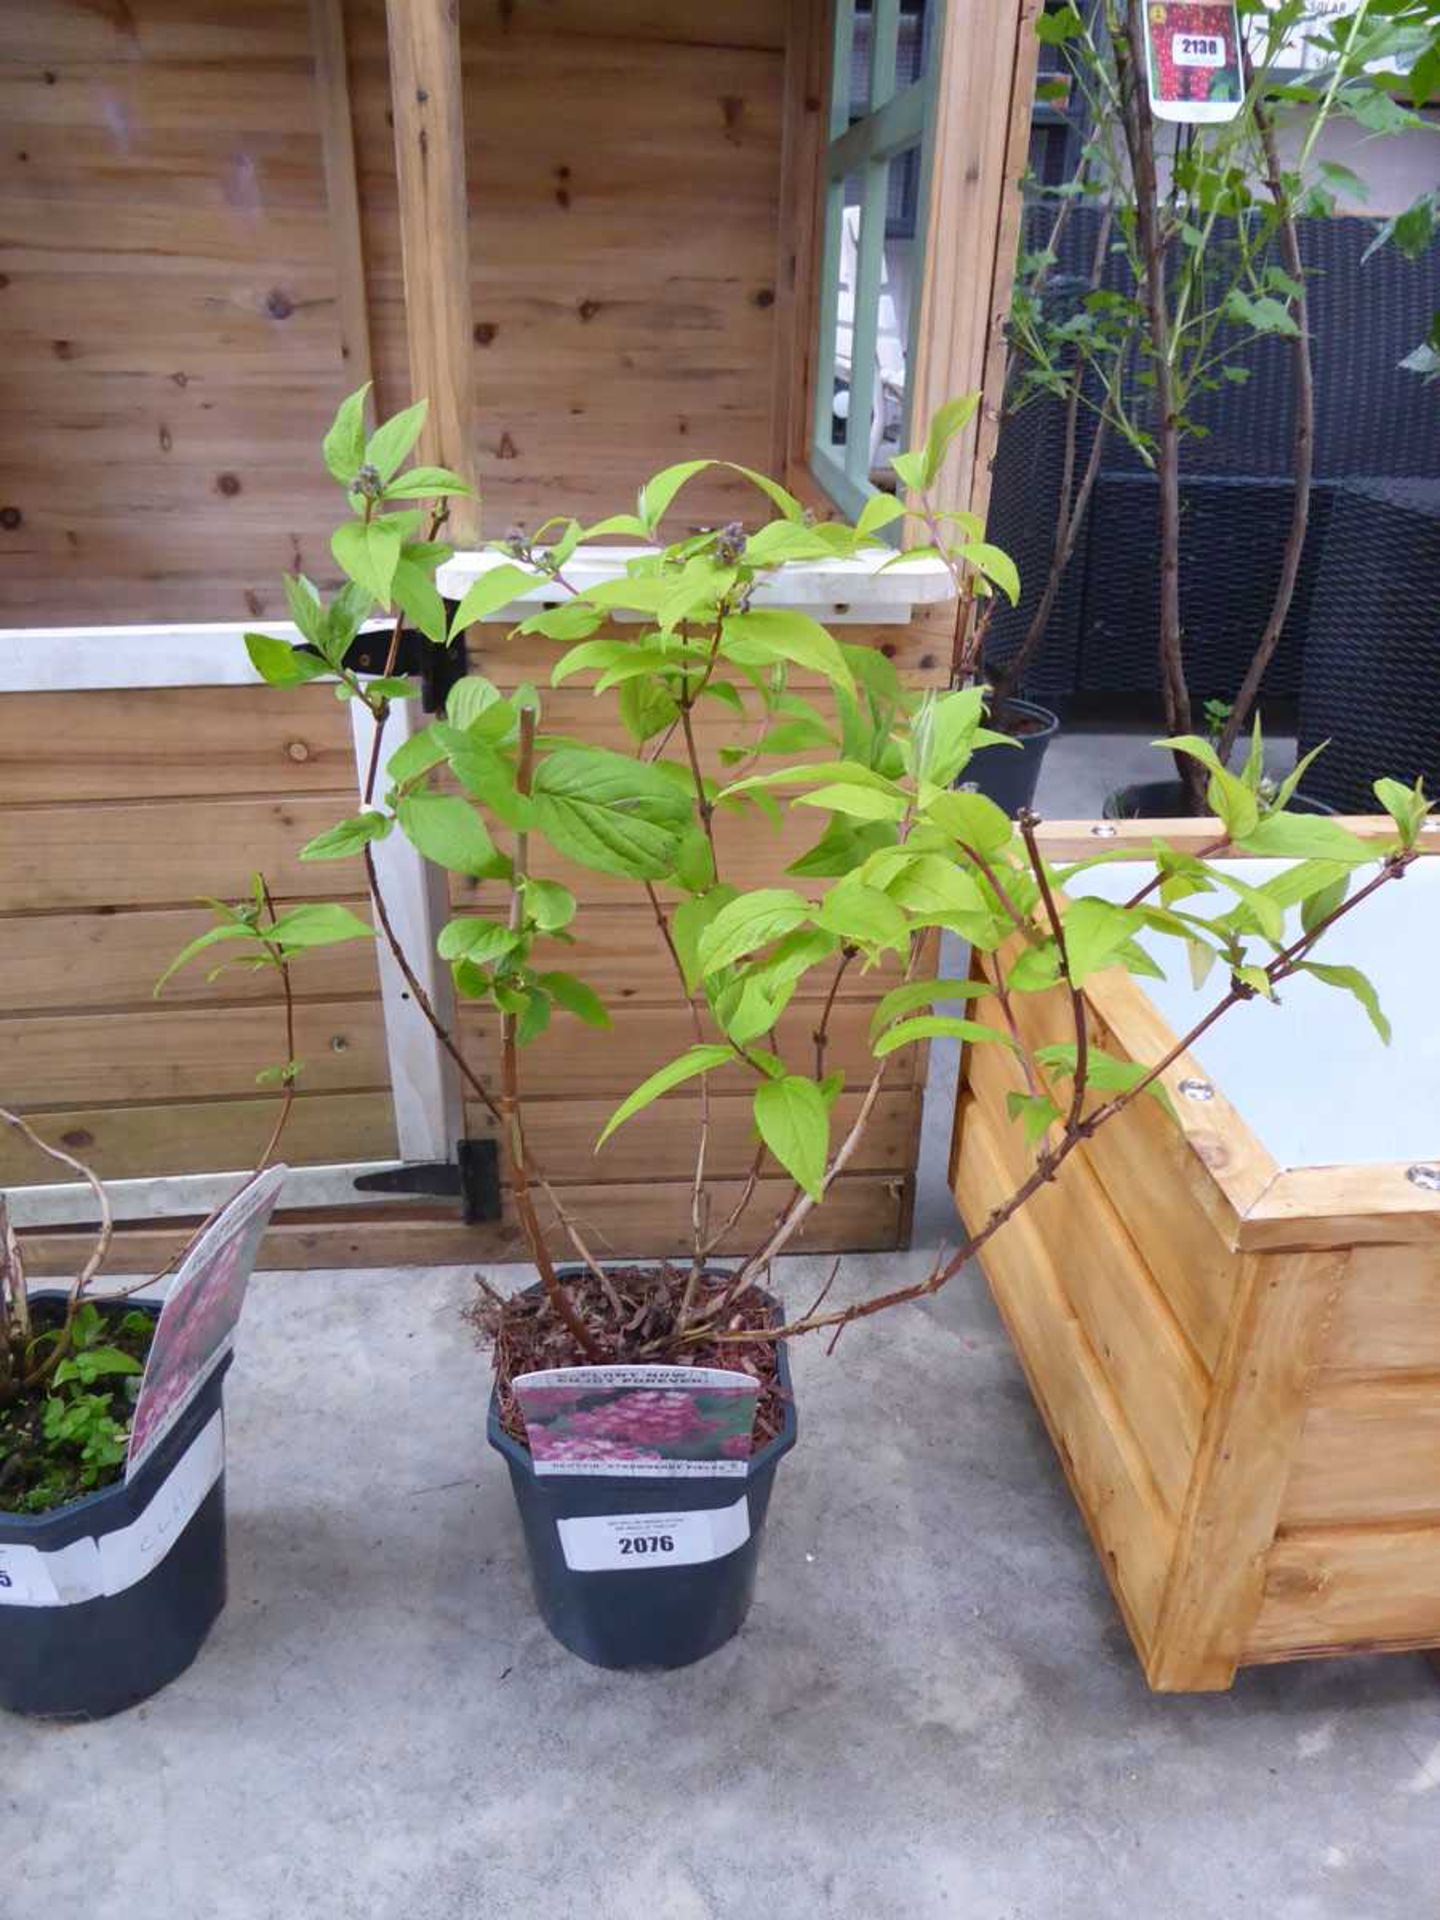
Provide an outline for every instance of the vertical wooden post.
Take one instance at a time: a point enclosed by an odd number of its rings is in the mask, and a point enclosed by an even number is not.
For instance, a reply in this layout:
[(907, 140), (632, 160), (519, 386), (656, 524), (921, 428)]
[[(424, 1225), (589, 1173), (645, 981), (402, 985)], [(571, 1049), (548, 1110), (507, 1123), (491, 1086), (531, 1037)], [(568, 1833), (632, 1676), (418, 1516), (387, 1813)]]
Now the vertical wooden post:
[[(473, 346), (468, 258), (467, 203), (458, 0), (387, 0), (391, 93), (396, 149), (406, 317), (412, 397), (428, 397), (430, 409), (420, 457), (447, 466), (475, 485)], [(452, 501), (448, 536), (457, 546), (474, 545), (479, 537), (479, 498)]]
[(948, 5), (940, 44), (926, 228), (926, 255), (910, 406), (917, 435), (939, 404), (966, 391), (984, 390), (980, 418), (953, 451), (937, 491), (943, 504), (985, 513), (1004, 364), (1004, 324), (1012, 288), (1020, 218), (1020, 183), (1027, 157), (1038, 50), (1034, 21), (1042, 0), (973, 0), (973, 5)]
[(360, 216), (346, 42), (342, 0), (310, 0), (311, 30), (332, 247), (334, 257), (341, 356), (346, 368), (349, 392), (372, 379), (373, 372), (368, 313), (368, 297)]
[(816, 359), (811, 338), (816, 329), (819, 162), (825, 89), (825, 57), (830, 9), (826, 0), (787, 0), (785, 66), (780, 183), (780, 211), (774, 330), (771, 472), (787, 482), (807, 466), (810, 413), (809, 387)]

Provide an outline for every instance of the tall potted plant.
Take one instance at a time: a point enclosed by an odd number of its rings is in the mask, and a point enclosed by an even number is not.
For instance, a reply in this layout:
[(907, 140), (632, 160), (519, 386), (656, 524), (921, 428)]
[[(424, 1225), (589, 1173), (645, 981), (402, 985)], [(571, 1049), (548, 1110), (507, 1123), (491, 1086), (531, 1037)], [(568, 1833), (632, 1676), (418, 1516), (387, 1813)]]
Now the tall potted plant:
[[(211, 1217), (165, 1270), (126, 1290), (98, 1290), (115, 1239), (111, 1204), (102, 1180), (77, 1156), (46, 1141), (22, 1114), (0, 1106), (0, 1122), (92, 1191), (98, 1223), (93, 1245), (67, 1286), (30, 1288), (20, 1239), (0, 1194), (0, 1706), (37, 1717), (98, 1718), (145, 1699), (191, 1664), (224, 1604), (226, 1591), (223, 1385), (235, 1315), (283, 1170), (248, 1183), (234, 1205)], [(271, 1166), (289, 1115), (297, 1070), (289, 963), (310, 938), (369, 937), (369, 928), (340, 906), (275, 911), (259, 876), (250, 900), (229, 909), (197, 945), (239, 944), (248, 964), (277, 971), (283, 998), (288, 1058), (261, 1078), (280, 1085), (276, 1119), (255, 1174)], [(161, 1324), (167, 1280), (176, 1302)]]
[[(411, 502), (459, 488), (455, 475), (403, 466), (423, 417), (417, 408), (365, 435), (360, 394), (345, 404), (325, 450), (351, 509), (332, 546), (349, 582), (331, 599), (291, 581), (300, 644), (257, 634), (248, 642), (258, 670), (279, 685), (328, 673), (378, 718), (413, 690), (391, 672), (368, 680), (346, 665), (350, 638), (372, 608), (388, 611), (393, 669), (407, 617), (438, 639), (486, 619), (539, 582), (550, 602), (516, 629), (556, 643), (552, 685), (590, 673), (598, 699), (613, 698), (634, 747), (627, 755), (546, 730), (542, 695), (467, 675), (450, 691), (444, 713), (388, 756), (377, 746), (358, 812), (309, 842), (307, 860), (362, 859), (384, 939), (469, 1091), (500, 1123), (512, 1202), (539, 1280), (511, 1300), (484, 1290), (476, 1314), (496, 1343), (490, 1437), (506, 1456), (522, 1511), (542, 1610), (566, 1646), (606, 1666), (678, 1665), (711, 1651), (743, 1619), (774, 1470), (795, 1432), (784, 1346), (804, 1332), (829, 1333), (937, 1291), (1047, 1183), (1084, 1139), (1160, 1083), (1171, 1059), (1140, 1067), (1107, 1056), (1086, 1027), (1079, 989), (1099, 967), (1156, 971), (1142, 940), (1174, 941), (1227, 981), (1201, 1025), (1305, 970), (1329, 925), (1409, 868), (1426, 803), (1422, 793), (1386, 787), (1396, 832), (1377, 850), (1331, 822), (1295, 820), (1195, 739), (1174, 744), (1207, 764), (1211, 800), (1236, 848), (1295, 857), (1279, 884), (1247, 888), (1217, 863), (1158, 852), (1160, 873), (1126, 905), (1066, 898), (1027, 812), (1015, 823), (983, 795), (956, 787), (987, 733), (981, 685), (924, 696), (905, 689), (883, 656), (839, 641), (808, 615), (756, 604), (756, 586), (791, 561), (860, 551), (901, 504), (872, 502), (856, 528), (814, 524), (782, 486), (753, 473), (764, 517), (663, 543), (662, 520), (700, 461), (657, 474), (630, 512), (588, 528), (560, 519), (534, 539), (512, 538), (445, 624), (433, 583), (444, 507), (418, 516)], [(575, 895), (537, 867), (539, 851), (631, 885), (647, 906), (693, 1024), (691, 1044), (628, 1094), (596, 1142), (602, 1173), (606, 1142), (637, 1113), (683, 1085), (699, 1094), (689, 1256), (663, 1263), (602, 1260), (538, 1161), (526, 1128), (523, 1053), (555, 1016), (608, 1024), (593, 988), (542, 963), (538, 943), (577, 924)], [(1013, 1105), (1034, 1154), (1027, 1178), (922, 1279), (837, 1307), (824, 1297), (788, 1314), (769, 1290), (774, 1268), (855, 1158), (895, 1054), (938, 1037), (1015, 1049), (1030, 1090)], [(437, 935), (460, 996), (498, 1011), (502, 1040), (496, 1081), (481, 1072), (432, 1007), (389, 914), (372, 849), (396, 832), (441, 866), (483, 882), (480, 910), (457, 915)], [(541, 1473), (515, 1380), (577, 1363), (646, 1370), (644, 1472)], [(751, 1373), (758, 1397), (752, 1426), (731, 1439), (731, 1478), (688, 1478), (666, 1451), (686, 1417), (668, 1394), (672, 1368), (700, 1364)], [(848, 971), (883, 968), (896, 977), (871, 1023), (871, 1068), (852, 1118), (836, 1124), (842, 1079), (827, 1050), (838, 988)], [(817, 823), (817, 839), (780, 884), (740, 889), (727, 874), (718, 821), (733, 813), (769, 832), (785, 807)], [(739, 1073), (750, 1093), (757, 1146), (742, 1192), (722, 1210), (708, 1171), (712, 1079)], [(1068, 996), (1074, 1040), (1029, 1051), (1019, 1036), (1012, 996), (1054, 990)], [(573, 591), (566, 572), (581, 540), (612, 532), (651, 543), (604, 584)], [(752, 745), (729, 763), (707, 767), (695, 714), (708, 701), (752, 715)], [(942, 929), (1001, 959), (997, 985), (934, 976), (932, 957)], [(776, 1022), (807, 983), (819, 1011), (803, 1059), (776, 1050)], [(921, 496), (965, 415), (946, 408), (904, 475)], [(630, 1561), (593, 1559), (593, 1527), (639, 1530), (646, 1550)], [(778, 1215), (758, 1215), (756, 1189), (772, 1160), (794, 1184)], [(959, 563), (1000, 569), (962, 520)], [(1231, 903), (1210, 921), (1176, 902), (1207, 892)], [(952, 526), (921, 503), (934, 545), (949, 549)], [(1330, 984), (1368, 996), (1360, 975), (1329, 968)], [(1304, 928), (1286, 928), (1285, 910), (1304, 907)]]
[[(1046, 575), (1018, 644), (993, 678), (999, 698), (1019, 687), (1042, 646), (1111, 440), (1123, 441), (1156, 476), (1160, 503), (1156, 582), (1159, 680), (1167, 732), (1179, 736), (1196, 727), (1185, 661), (1205, 638), (1186, 629), (1181, 601), (1181, 473), (1185, 443), (1204, 433), (1203, 396), (1251, 378), (1250, 348), (1268, 339), (1284, 343), (1291, 365), (1291, 512), (1268, 609), (1231, 700), (1207, 702), (1205, 729), (1227, 767), (1250, 723), (1293, 604), (1310, 517), (1314, 463), (1314, 358), (1299, 220), (1333, 215), (1339, 194), (1364, 194), (1357, 176), (1317, 151), (1328, 123), (1346, 117), (1374, 135), (1424, 127), (1391, 93), (1419, 50), (1407, 11), (1362, 1), (1315, 32), (1303, 0), (1242, 9), (1241, 82), (1234, 118), (1171, 126), (1152, 107), (1145, 0), (1105, 0), (1043, 12), (1035, 28), (1064, 61), (1063, 87), (1085, 128), (1073, 174), (1057, 187), (1033, 189), (1052, 209), (1043, 241), (1022, 254), (1011, 318), (1007, 410), (1048, 403), (1058, 407), (1062, 442), (1053, 543)], [(1204, 811), (1206, 782), (1192, 759), (1176, 755), (1177, 785), (1155, 782), (1116, 798), (1124, 812)], [(1095, 240), (1084, 287), (1056, 281), (1061, 243), (1079, 208), (1093, 209)], [(1302, 26), (1324, 64), (1299, 80), (1275, 78), (1282, 53)], [(1303, 114), (1301, 137), (1288, 155), (1277, 136), (1277, 113)]]

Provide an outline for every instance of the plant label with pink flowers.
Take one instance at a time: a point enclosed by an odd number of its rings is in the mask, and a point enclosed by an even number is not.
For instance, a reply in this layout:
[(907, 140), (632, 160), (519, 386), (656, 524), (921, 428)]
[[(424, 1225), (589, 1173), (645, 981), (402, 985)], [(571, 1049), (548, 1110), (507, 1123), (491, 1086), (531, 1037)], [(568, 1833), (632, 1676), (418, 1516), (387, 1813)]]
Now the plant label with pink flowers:
[(743, 1478), (748, 1471), (760, 1384), (748, 1373), (701, 1367), (580, 1366), (534, 1372), (517, 1377), (512, 1384), (524, 1419), (536, 1474), (644, 1478)]
[(248, 1281), (288, 1169), (277, 1165), (250, 1180), (193, 1241), (175, 1276), (155, 1327), (131, 1425), (125, 1477), (130, 1482), (191, 1404), (232, 1347)]

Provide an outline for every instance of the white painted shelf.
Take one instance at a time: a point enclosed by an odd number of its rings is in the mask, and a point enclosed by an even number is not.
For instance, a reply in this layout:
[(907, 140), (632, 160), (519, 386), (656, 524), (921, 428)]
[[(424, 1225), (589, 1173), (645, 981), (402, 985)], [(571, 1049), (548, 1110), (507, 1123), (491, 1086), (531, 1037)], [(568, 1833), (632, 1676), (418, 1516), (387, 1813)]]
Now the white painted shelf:
[[(803, 611), (828, 624), (907, 624), (918, 607), (942, 604), (954, 598), (950, 575), (942, 561), (928, 557), (896, 566), (893, 550), (878, 550), (850, 558), (788, 563), (758, 584), (751, 604)], [(565, 578), (577, 593), (622, 577), (628, 561), (657, 553), (659, 548), (631, 545), (580, 547), (565, 565)], [(459, 552), (439, 570), (438, 583), (444, 597), (458, 600), (473, 582), (497, 567), (516, 564), (504, 554), (491, 551)], [(538, 576), (535, 588), (496, 612), (494, 621), (514, 624), (546, 605), (558, 605), (573, 596), (555, 582)], [(617, 620), (643, 620), (647, 615), (620, 613)]]

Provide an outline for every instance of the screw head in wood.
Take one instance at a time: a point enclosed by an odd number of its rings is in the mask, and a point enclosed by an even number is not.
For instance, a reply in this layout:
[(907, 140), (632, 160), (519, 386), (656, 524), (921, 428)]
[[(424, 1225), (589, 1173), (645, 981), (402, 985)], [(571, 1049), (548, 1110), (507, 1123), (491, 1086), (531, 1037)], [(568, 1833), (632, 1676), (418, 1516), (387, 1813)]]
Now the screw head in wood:
[(1207, 1102), (1215, 1098), (1215, 1090), (1212, 1084), (1199, 1078), (1185, 1078), (1178, 1084), (1178, 1091), (1188, 1099), (1198, 1102)]
[(1092, 837), (1116, 837), (1118, 829), (1114, 824), (1101, 822), (1092, 825), (1089, 831)]
[(1415, 1164), (1408, 1168), (1406, 1177), (1414, 1185), (1425, 1190), (1440, 1191), (1440, 1165)]

